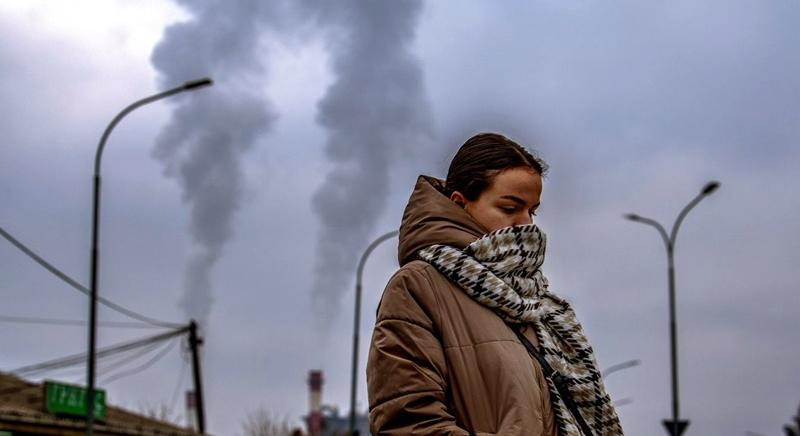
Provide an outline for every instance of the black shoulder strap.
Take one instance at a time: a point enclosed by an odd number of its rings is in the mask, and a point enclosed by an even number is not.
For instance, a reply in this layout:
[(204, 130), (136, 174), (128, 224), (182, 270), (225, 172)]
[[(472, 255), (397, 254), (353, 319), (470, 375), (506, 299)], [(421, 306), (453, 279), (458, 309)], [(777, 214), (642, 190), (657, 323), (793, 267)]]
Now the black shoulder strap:
[(532, 357), (536, 359), (541, 367), (545, 377), (551, 380), (555, 386), (561, 398), (577, 422), (585, 436), (592, 436), (593, 434), (585, 421), (579, 411), (566, 384), (566, 380), (565, 376), (555, 371), (537, 349), (517, 327), (510, 325), (509, 326)]

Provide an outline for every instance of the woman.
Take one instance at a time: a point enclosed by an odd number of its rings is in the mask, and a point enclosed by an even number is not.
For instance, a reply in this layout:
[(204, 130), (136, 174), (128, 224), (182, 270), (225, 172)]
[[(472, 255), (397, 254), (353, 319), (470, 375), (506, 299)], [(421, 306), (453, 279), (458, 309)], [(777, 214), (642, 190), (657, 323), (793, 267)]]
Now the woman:
[(371, 433), (375, 435), (575, 435), (623, 435), (619, 421), (600, 378), (592, 352), (568, 303), (548, 290), (547, 282), (540, 269), (544, 258), (545, 236), (531, 221), (539, 205), (546, 165), (510, 139), (498, 134), (484, 133), (470, 138), (454, 156), (445, 181), (421, 175), (405, 209), (400, 230), (399, 257), (401, 268), (388, 283), (379, 306), (367, 364)]

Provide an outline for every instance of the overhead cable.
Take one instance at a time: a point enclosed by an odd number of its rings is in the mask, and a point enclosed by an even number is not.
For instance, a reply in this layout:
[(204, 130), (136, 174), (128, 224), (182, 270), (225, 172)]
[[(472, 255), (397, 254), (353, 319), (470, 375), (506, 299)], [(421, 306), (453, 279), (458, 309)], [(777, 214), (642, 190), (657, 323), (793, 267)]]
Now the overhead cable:
[(177, 383), (174, 389), (171, 399), (170, 403), (171, 410), (174, 410), (176, 406), (179, 393), (182, 386), (188, 364), (187, 360), (182, 357), (182, 365), (179, 376), (177, 379)]
[(107, 374), (115, 370), (126, 366), (159, 348), (163, 344), (157, 342), (143, 347), (135, 352), (125, 353), (131, 355), (124, 355), (111, 363), (105, 364), (98, 368), (97, 375), (99, 376)]
[(101, 384), (109, 384), (114, 381), (139, 373), (150, 367), (158, 361), (162, 359), (166, 354), (173, 349), (176, 342), (175, 340), (169, 342), (167, 346), (164, 348), (152, 358), (143, 364), (135, 368), (112, 375), (100, 381)]
[[(154, 343), (170, 339), (188, 332), (189, 327), (183, 327), (183, 328), (138, 340), (124, 343), (116, 345), (99, 350), (96, 354), (98, 359), (115, 354), (145, 346)], [(85, 363), (86, 353), (80, 353), (36, 364), (24, 366), (11, 371), (13, 373), (19, 376), (31, 374)]]
[[(40, 265), (69, 285), (88, 296), (91, 296), (91, 291), (61, 271), (38, 255), (0, 227), (0, 234), (12, 244)], [(125, 308), (107, 299), (98, 296), (97, 301), (115, 311), (137, 320), (162, 327), (173, 328), (181, 326), (179, 324), (162, 321), (145, 316)]]
[[(0, 315), (0, 322), (28, 324), (54, 325), (71, 326), (85, 326), (89, 323), (87, 321), (75, 320), (58, 319), (34, 317), (26, 317), (16, 316)], [(115, 328), (143, 328), (150, 329), (163, 327), (145, 323), (125, 322), (103, 321), (97, 323), (99, 326)]]

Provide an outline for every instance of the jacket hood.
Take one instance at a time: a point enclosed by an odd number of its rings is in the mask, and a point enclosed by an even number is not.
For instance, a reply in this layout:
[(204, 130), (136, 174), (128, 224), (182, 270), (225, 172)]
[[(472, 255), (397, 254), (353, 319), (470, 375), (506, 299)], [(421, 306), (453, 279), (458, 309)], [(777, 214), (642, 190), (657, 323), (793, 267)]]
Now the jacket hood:
[(401, 266), (415, 259), (415, 255), (419, 250), (435, 244), (441, 244), (451, 246), (458, 249), (462, 249), (478, 238), (488, 232), (466, 212), (447, 197), (444, 193), (444, 181), (433, 177), (420, 175), (404, 211), (399, 236), (398, 259)]

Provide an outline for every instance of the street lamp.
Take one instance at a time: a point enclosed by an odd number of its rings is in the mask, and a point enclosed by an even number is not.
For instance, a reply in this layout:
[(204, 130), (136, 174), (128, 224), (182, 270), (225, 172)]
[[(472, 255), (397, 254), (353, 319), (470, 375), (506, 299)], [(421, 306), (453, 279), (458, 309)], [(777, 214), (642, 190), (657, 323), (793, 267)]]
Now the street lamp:
[(616, 364), (611, 366), (601, 371), (601, 375), (602, 375), (604, 379), (608, 377), (611, 374), (631, 367), (638, 366), (642, 361), (635, 359)]
[(376, 239), (367, 247), (360, 260), (357, 269), (357, 273), (355, 293), (354, 329), (351, 380), (349, 432), (350, 436), (355, 436), (356, 406), (356, 397), (357, 375), (358, 359), (359, 337), (360, 311), (362, 288), (362, 279), (363, 271), (367, 258), (376, 247), (381, 243), (396, 236), (399, 232), (396, 230), (385, 233)]
[(678, 230), (681, 223), (690, 210), (704, 198), (714, 192), (721, 184), (716, 181), (711, 181), (706, 184), (698, 195), (688, 204), (681, 211), (675, 221), (669, 235), (661, 224), (652, 219), (643, 217), (633, 213), (624, 215), (626, 219), (655, 227), (661, 236), (666, 246), (668, 262), (669, 303), (670, 323), (671, 361), (672, 401), (672, 420), (664, 420), (663, 423), (671, 436), (680, 436), (688, 425), (689, 420), (679, 420), (679, 402), (676, 333), (675, 306), (675, 292), (674, 263), (673, 258), (675, 242)]
[[(602, 370), (601, 374), (604, 380), (611, 374), (626, 369), (637, 366), (642, 362), (638, 359), (634, 359), (613, 365)], [(633, 402), (633, 398), (629, 397), (624, 398), (620, 399), (613, 402), (613, 407), (620, 407), (629, 404)]]
[(91, 266), (90, 289), (89, 321), (87, 365), (86, 426), (86, 436), (92, 436), (94, 420), (94, 401), (96, 349), (96, 332), (97, 328), (96, 315), (98, 293), (97, 280), (98, 258), (99, 217), (101, 175), (100, 174), (102, 153), (106, 142), (111, 132), (121, 119), (137, 108), (152, 102), (186, 91), (190, 91), (213, 85), (212, 79), (203, 78), (187, 82), (182, 85), (142, 99), (131, 104), (121, 111), (108, 125), (101, 138), (96, 151), (94, 169), (94, 177)]
[(616, 399), (613, 403), (614, 408), (619, 408), (626, 405), (632, 404), (634, 400), (633, 399), (632, 397), (624, 397), (624, 398), (617, 400)]

